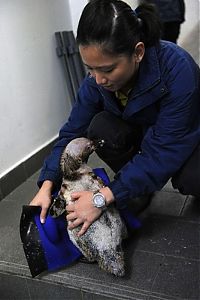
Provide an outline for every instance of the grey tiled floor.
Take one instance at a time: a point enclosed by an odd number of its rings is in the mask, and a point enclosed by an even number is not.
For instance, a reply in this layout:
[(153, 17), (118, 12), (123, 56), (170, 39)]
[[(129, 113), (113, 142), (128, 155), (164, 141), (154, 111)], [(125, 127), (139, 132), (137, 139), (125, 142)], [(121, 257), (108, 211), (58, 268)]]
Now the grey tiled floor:
[[(102, 300), (111, 299), (172, 300), (179, 299), (196, 300), (200, 299), (200, 234), (200, 201), (190, 196), (184, 196), (172, 189), (170, 182), (160, 191), (155, 193), (151, 204), (143, 218), (143, 225), (140, 230), (134, 232), (124, 244), (126, 264), (126, 276), (122, 278), (116, 278), (100, 270), (96, 264), (87, 264), (77, 263), (61, 271), (43, 275), (35, 279), (31, 278), (19, 236), (19, 223), (22, 205), (30, 202), (37, 190), (36, 181), (38, 176), (37, 172), (0, 202), (0, 235), (1, 239), (0, 250), (0, 299), (43, 299), (91, 299)], [(89, 163), (94, 167), (103, 166), (102, 162), (94, 156)], [(105, 166), (111, 178), (114, 174)]]

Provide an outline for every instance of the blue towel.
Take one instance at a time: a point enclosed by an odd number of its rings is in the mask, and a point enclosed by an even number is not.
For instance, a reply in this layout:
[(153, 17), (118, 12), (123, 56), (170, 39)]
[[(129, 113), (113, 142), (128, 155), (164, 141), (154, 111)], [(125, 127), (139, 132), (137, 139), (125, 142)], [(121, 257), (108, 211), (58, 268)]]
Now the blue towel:
[[(45, 271), (54, 271), (67, 266), (79, 259), (82, 255), (75, 245), (70, 241), (67, 231), (67, 223), (64, 215), (57, 218), (53, 218), (48, 214), (44, 224), (41, 224), (40, 219), (40, 214), (41, 208), (34, 206), (23, 206), (23, 208), (20, 223), (20, 234), (24, 250), (32, 277), (34, 277)], [(132, 230), (140, 227), (141, 225), (140, 221), (131, 214), (126, 208), (120, 211), (120, 214), (128, 228)], [(92, 171), (104, 181), (106, 186), (109, 182), (109, 178), (104, 169), (102, 168), (97, 168)]]

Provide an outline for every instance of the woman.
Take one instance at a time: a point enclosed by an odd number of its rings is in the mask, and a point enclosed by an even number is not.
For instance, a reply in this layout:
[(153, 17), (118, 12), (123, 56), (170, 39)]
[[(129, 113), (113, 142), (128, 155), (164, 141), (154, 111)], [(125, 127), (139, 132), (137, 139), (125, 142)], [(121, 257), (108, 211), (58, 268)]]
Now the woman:
[[(98, 218), (102, 212), (102, 208), (115, 202), (119, 209), (127, 206), (131, 198), (134, 206), (134, 199), (161, 189), (165, 184), (181, 167), (194, 150), (200, 140), (199, 114), (200, 110), (200, 73), (198, 67), (188, 53), (173, 43), (160, 40), (160, 25), (158, 16), (152, 5), (142, 4), (134, 12), (124, 1), (112, 0), (94, 0), (86, 5), (80, 19), (77, 34), (77, 41), (83, 62), (90, 72), (83, 82), (68, 121), (61, 129), (58, 141), (54, 147), (50, 156), (46, 159), (38, 182), (40, 190), (30, 204), (42, 206), (41, 217), (41, 222), (45, 222), (45, 216), (51, 201), (51, 195), (54, 189), (59, 189), (61, 175), (59, 167), (60, 156), (65, 146), (74, 138), (84, 136), (91, 138), (105, 138), (105, 147), (97, 152), (116, 173), (115, 179), (106, 187), (101, 189), (97, 197), (88, 191), (73, 193), (74, 204), (67, 207), (67, 220), (73, 221), (70, 228), (83, 224), (79, 234), (83, 235), (93, 221)], [(96, 207), (96, 201), (100, 207)]]

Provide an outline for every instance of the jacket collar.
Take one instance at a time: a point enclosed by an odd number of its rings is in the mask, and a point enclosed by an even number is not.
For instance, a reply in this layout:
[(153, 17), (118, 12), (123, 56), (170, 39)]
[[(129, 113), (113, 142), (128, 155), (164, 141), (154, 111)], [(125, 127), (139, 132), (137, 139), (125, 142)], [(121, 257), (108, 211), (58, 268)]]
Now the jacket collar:
[(158, 51), (161, 50), (156, 47), (147, 48), (143, 61), (141, 62), (138, 76), (137, 83), (130, 96), (130, 100), (127, 105), (124, 112), (127, 116), (130, 114), (129, 110), (129, 106), (133, 99), (134, 103), (134, 107), (132, 107), (132, 114), (156, 102), (162, 98), (162, 97), (168, 93), (168, 90), (162, 78), (158, 56)]
[(149, 90), (156, 85), (161, 81), (161, 77), (159, 63), (157, 54), (156, 47), (149, 47), (151, 48), (146, 48), (144, 57), (140, 64), (136, 87), (134, 87), (133, 94), (133, 98)]
[[(131, 93), (129, 102), (133, 102), (131, 101), (134, 100), (134, 113), (153, 103), (157, 101), (166, 94), (168, 93), (167, 87), (163, 81), (161, 75), (160, 66), (158, 56), (158, 51), (163, 51), (159, 49), (160, 43), (156, 46), (146, 48), (145, 54), (143, 59), (140, 65), (137, 81), (136, 85)], [(110, 93), (109, 93), (102, 87), (98, 86), (93, 78), (89, 78), (90, 83), (96, 86), (100, 90), (101, 94), (108, 97)], [(145, 97), (139, 97), (146, 93), (147, 91), (149, 95), (145, 95)], [(129, 105), (127, 105), (124, 111), (127, 111)], [(133, 114), (133, 109), (132, 112)]]

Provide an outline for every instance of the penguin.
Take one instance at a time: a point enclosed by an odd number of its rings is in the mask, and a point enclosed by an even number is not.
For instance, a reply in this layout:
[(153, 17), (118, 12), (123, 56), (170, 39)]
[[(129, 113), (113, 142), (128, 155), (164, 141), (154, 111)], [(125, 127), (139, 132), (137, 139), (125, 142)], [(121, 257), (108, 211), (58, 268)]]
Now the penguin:
[[(91, 224), (87, 231), (81, 236), (76, 235), (80, 231), (81, 225), (71, 230), (67, 229), (69, 237), (73, 244), (80, 250), (84, 257), (90, 262), (97, 262), (100, 268), (107, 272), (121, 277), (125, 275), (125, 269), (124, 254), (122, 244), (123, 239), (127, 238), (127, 231), (126, 226), (114, 204), (110, 204), (107, 208), (103, 210), (101, 216)], [(104, 143), (104, 140), (96, 141), (92, 141), (84, 137), (78, 137), (80, 138), (73, 139), (65, 148), (61, 156), (60, 164), (62, 175), (62, 182), (60, 190), (57, 197), (54, 200), (49, 211), (50, 215), (55, 218), (66, 212), (66, 205), (71, 204), (71, 193), (79, 191), (92, 191), (93, 193), (98, 192), (101, 188), (105, 186), (101, 178), (95, 175), (92, 168), (87, 163), (89, 157), (97, 147), (102, 147)]]

